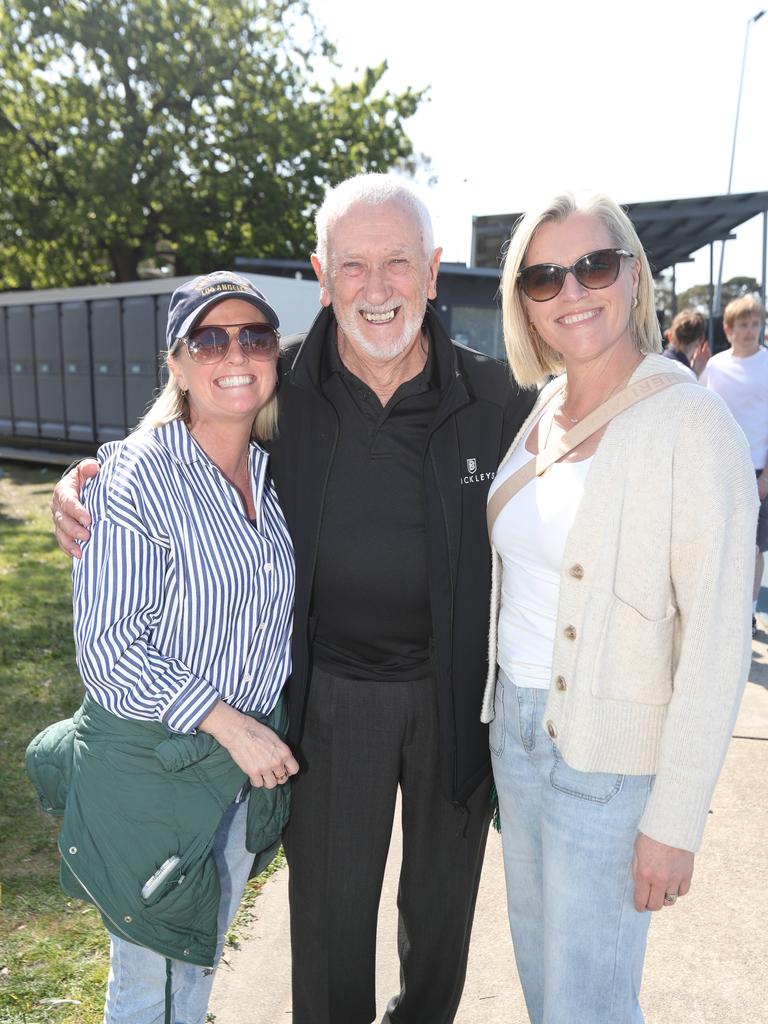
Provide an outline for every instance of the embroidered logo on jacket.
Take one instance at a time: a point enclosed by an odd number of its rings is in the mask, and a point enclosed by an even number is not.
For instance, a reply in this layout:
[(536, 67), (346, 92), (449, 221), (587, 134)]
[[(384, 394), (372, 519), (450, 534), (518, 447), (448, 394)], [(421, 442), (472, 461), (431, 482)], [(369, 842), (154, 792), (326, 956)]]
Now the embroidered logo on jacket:
[(461, 484), (466, 484), (486, 482), (492, 481), (495, 476), (495, 471), (485, 472), (478, 473), (478, 464), (476, 458), (466, 458), (467, 475), (460, 477)]

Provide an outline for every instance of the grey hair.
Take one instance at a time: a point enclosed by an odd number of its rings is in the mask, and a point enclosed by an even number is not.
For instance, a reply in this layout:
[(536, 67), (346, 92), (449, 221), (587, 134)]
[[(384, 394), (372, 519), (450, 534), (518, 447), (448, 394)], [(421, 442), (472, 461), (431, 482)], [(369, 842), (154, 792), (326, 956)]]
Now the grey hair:
[(379, 205), (390, 202), (397, 203), (418, 221), (426, 259), (430, 259), (434, 250), (434, 236), (430, 214), (425, 204), (405, 182), (391, 175), (376, 173), (358, 174), (343, 181), (328, 192), (315, 217), (317, 245), (315, 254), (322, 268), (327, 268), (329, 235), (336, 221), (343, 217), (350, 208), (356, 204)]
[(596, 217), (606, 228), (615, 247), (628, 249), (639, 261), (637, 305), (630, 313), (629, 328), (632, 340), (638, 352), (644, 354), (661, 351), (661, 334), (655, 308), (653, 280), (649, 264), (637, 233), (628, 216), (610, 196), (602, 193), (574, 193), (566, 192), (524, 215), (516, 224), (504, 259), (501, 287), (504, 339), (508, 359), (515, 378), (522, 387), (538, 386), (548, 375), (561, 373), (565, 368), (562, 358), (531, 326), (517, 282), (517, 276), (532, 240), (540, 226), (549, 222), (559, 223), (576, 212)]
[[(190, 412), (187, 394), (182, 389), (173, 373), (169, 373), (169, 377), (165, 385), (139, 421), (134, 430), (160, 427), (172, 421), (180, 419), (189, 424)], [(257, 413), (251, 429), (251, 437), (260, 442), (268, 442), (277, 434), (278, 410), (276, 390), (267, 402)], [(165, 357), (166, 365), (175, 357), (169, 353)]]

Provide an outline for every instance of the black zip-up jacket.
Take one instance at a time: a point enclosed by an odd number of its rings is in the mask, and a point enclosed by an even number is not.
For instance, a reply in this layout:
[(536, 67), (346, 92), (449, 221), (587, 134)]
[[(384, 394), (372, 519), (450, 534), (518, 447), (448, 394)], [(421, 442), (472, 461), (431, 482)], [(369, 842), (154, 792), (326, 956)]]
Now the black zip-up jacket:
[[(452, 342), (433, 309), (428, 305), (425, 324), (433, 349), (435, 382), (442, 396), (430, 430), (423, 468), (429, 586), (433, 628), (432, 657), (436, 675), (440, 728), (441, 781), (444, 794), (453, 802), (462, 805), (490, 770), (487, 728), (479, 720), (487, 666), (488, 605), (490, 589), (490, 554), (486, 525), (486, 495), (500, 461), (533, 404), (536, 392), (519, 390), (503, 363)], [(281, 357), (278, 436), (270, 445), (272, 474), (293, 540), (296, 560), (296, 592), (291, 675), (287, 690), (290, 713), (289, 743), (300, 748), (310, 674), (313, 627), (311, 601), (326, 483), (334, 456), (339, 430), (338, 414), (323, 392), (323, 382), (331, 373), (324, 342), (334, 320), (332, 309), (323, 309), (306, 335), (289, 339)]]

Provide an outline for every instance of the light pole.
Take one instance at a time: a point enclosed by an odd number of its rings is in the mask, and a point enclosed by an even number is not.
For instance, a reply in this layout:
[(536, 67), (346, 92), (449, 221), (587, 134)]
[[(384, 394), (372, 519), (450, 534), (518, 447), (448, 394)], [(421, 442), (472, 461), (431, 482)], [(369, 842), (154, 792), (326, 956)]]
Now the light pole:
[[(762, 9), (748, 19), (746, 28), (737, 101), (728, 181), (727, 194), (731, 193), (738, 127), (741, 101), (749, 38), (751, 26), (766, 14), (766, 10)], [(726, 242), (724, 238), (721, 244), (720, 260), (714, 304), (713, 315), (719, 314), (721, 303), (721, 289), (725, 246)]]

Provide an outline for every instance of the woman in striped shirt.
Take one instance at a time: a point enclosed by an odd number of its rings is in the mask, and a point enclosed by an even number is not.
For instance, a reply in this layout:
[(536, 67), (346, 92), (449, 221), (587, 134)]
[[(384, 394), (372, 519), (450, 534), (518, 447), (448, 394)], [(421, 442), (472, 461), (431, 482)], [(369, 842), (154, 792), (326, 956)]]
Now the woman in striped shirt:
[[(178, 288), (171, 298), (167, 329), (169, 381), (134, 433), (99, 450), (100, 471), (82, 492), (92, 520), (91, 536), (73, 565), (74, 622), (78, 665), (90, 700), (117, 718), (163, 726), (168, 735), (210, 733), (228, 752), (246, 782), (226, 798), (233, 801), (217, 826), (213, 845), (222, 893), (218, 911), (219, 958), (224, 935), (236, 910), (254, 858), (245, 845), (249, 801), (265, 800), (299, 768), (289, 748), (264, 720), (272, 721), (289, 671), (294, 575), (292, 546), (278, 500), (267, 473), (268, 456), (255, 440), (269, 440), (275, 428), (279, 320), (271, 307), (246, 278), (222, 272), (198, 278)], [(168, 1019), (185, 1024), (203, 1024), (214, 972), (127, 940), (110, 929), (111, 965), (104, 1020), (109, 1024), (154, 1024)], [(179, 883), (178, 856), (171, 856), (158, 873)], [(168, 878), (145, 880), (142, 896), (155, 885), (168, 885)]]

